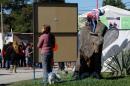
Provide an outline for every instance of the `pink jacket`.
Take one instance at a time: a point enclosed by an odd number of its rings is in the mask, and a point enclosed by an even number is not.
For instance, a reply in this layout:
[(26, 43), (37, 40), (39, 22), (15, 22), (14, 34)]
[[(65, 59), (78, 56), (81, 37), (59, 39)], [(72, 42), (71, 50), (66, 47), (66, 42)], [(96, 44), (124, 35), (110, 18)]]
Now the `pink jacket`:
[(55, 44), (52, 44), (52, 39), (50, 34), (47, 34), (45, 33), (41, 35), (38, 42), (37, 46), (40, 50), (40, 53), (43, 54), (49, 52), (53, 50), (53, 45)]

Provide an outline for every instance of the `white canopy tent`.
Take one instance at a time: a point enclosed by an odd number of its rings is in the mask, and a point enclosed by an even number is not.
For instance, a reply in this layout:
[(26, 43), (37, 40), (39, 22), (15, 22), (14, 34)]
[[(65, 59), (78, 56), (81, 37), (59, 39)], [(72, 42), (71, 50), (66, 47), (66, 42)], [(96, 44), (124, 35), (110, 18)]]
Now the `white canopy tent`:
[[(109, 17), (119, 17), (126, 16), (130, 16), (130, 11), (129, 11), (119, 8), (113, 6), (107, 5), (105, 6), (100, 8), (100, 9), (104, 9), (105, 11), (105, 12), (104, 16)], [(86, 16), (88, 12), (85, 13), (80, 15), (78, 16), (80, 17), (86, 17)]]
[(130, 16), (130, 11), (129, 11), (119, 8), (113, 6), (107, 5), (103, 7), (100, 8), (105, 10), (105, 15), (103, 16), (110, 17), (119, 17), (126, 16)]

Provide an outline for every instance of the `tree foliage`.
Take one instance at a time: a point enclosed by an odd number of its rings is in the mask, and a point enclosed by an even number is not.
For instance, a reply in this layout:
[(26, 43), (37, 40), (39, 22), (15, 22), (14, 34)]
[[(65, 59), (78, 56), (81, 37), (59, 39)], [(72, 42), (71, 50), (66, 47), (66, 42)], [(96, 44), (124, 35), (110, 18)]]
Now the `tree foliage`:
[[(30, 1), (30, 0), (0, 0), (0, 3), (4, 4), (3, 5), (3, 11), (4, 17), (3, 15), (4, 22), (4, 26), (8, 26), (8, 28), (5, 28), (9, 30), (3, 30), (6, 31), (11, 31), (12, 28), (13, 32), (31, 32), (33, 31), (32, 24), (32, 5), (27, 3)], [(64, 4), (65, 0), (39, 0), (39, 2), (63, 2)], [(34, 0), (34, 1), (38, 1), (36, 0)], [(33, 0), (31, 0), (32, 2)]]
[(117, 7), (125, 9), (125, 4), (121, 1), (123, 0), (103, 0), (103, 6), (108, 5), (116, 6)]
[(3, 16), (4, 21), (4, 25), (7, 26), (9, 26), (6, 31), (10, 31), (12, 28), (13, 32), (31, 32), (33, 31), (32, 24), (32, 6), (31, 4), (27, 4), (27, 2), (30, 0), (2, 0), (0, 3), (4, 4), (3, 5), (3, 10), (4, 18)]

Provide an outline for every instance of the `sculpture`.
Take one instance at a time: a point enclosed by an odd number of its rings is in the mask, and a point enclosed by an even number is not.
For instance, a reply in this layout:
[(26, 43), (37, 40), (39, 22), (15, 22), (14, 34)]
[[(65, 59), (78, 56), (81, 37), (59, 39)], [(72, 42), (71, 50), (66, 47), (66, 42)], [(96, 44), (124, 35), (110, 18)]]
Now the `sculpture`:
[(89, 24), (86, 23), (85, 27), (84, 27), (80, 30), (79, 39), (79, 55), (76, 63), (74, 75), (73, 75), (75, 79), (80, 78), (84, 78), (90, 76), (97, 77), (95, 78), (100, 78), (101, 66), (101, 58), (102, 52), (103, 42), (103, 38), (107, 30), (107, 28), (103, 23), (99, 21), (97, 24), (96, 31), (95, 33), (91, 32), (91, 26), (90, 28)]

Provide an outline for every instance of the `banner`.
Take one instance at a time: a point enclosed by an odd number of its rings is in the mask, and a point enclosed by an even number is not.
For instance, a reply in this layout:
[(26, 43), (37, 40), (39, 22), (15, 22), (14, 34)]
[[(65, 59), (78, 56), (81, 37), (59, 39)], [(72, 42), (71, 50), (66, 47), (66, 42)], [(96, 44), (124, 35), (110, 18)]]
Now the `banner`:
[(118, 29), (124, 29), (128, 30), (126, 29), (130, 30), (130, 17), (106, 17), (102, 16), (101, 18), (100, 16), (100, 20), (108, 27), (110, 27), (110, 25), (114, 25), (115, 24)]
[(112, 27), (117, 29), (121, 29), (120, 21), (121, 23), (120, 18), (121, 17), (107, 17), (108, 23), (108, 27), (111, 28)]
[(130, 17), (121, 17), (121, 23), (122, 29), (130, 29)]

